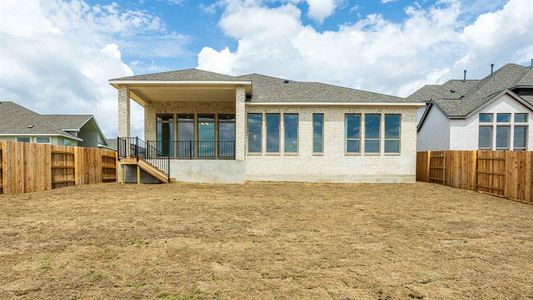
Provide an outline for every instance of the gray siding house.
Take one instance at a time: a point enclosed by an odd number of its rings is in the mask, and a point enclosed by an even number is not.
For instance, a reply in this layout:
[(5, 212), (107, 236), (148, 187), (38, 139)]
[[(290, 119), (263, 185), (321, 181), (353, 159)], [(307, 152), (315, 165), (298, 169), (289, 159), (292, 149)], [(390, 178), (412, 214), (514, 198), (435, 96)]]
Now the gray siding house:
[(55, 145), (109, 148), (106, 140), (93, 115), (49, 114), (39, 114), (13, 102), (7, 101), (0, 101), (0, 140), (9, 140), (21, 142), (25, 142), (46, 143)]

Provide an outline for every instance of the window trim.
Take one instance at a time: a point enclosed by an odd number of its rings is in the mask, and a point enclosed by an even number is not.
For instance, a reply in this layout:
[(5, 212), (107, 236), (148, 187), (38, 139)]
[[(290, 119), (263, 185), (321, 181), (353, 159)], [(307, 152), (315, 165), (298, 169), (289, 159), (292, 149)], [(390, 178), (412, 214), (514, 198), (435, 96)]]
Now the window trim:
[[(345, 113), (344, 116), (344, 152), (345, 156), (361, 156), (364, 152), (363, 146), (364, 147), (363, 143), (364, 117), (363, 119), (364, 114), (362, 113), (355, 113), (351, 112), (349, 113)], [(359, 116), (359, 133), (358, 138), (348, 138), (348, 126), (347, 117), (350, 116)], [(357, 152), (349, 152), (348, 149), (348, 141), (359, 141), (359, 151)]]
[[(382, 119), (383, 117), (383, 131), (384, 129), (383, 138), (383, 151), (384, 155), (395, 156), (399, 155), (401, 154), (402, 146), (401, 140), (402, 134), (402, 114), (400, 113), (384, 113)], [(387, 138), (386, 135), (386, 116), (389, 116), (387, 115), (398, 116), (399, 118), (399, 124), (398, 137), (397, 139)], [(388, 141), (398, 141), (398, 152), (387, 152), (386, 149), (386, 142)]]
[[(521, 151), (529, 149), (528, 141), (529, 129), (529, 113), (519, 112), (502, 112), (498, 113), (478, 113), (478, 150), (488, 150), (499, 151), (514, 150)], [(480, 137), (479, 132), (482, 127), (492, 127), (491, 147), (480, 147), (479, 141)], [(515, 137), (515, 129), (519, 127), (526, 127), (526, 147), (515, 147), (514, 143)], [(509, 132), (508, 147), (497, 147), (498, 142), (497, 137), (499, 127), (509, 127)], [(481, 115), (492, 115), (492, 122), (481, 122)], [(509, 115), (509, 121), (504, 121), (502, 122), (498, 121), (498, 115)], [(517, 115), (526, 115), (526, 120), (518, 122), (516, 120)]]

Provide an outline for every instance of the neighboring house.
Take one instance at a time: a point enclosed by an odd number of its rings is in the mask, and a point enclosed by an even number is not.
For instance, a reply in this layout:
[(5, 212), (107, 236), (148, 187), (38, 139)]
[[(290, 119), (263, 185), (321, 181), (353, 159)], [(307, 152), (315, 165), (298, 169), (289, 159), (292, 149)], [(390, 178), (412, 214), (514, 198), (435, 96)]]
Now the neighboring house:
[(451, 80), (441, 85), (426, 85), (407, 98), (413, 101), (425, 101), (427, 104), (418, 126), (418, 143), (417, 147), (419, 151), (435, 150), (533, 150), (532, 126), (533, 92), (533, 68), (512, 64), (507, 64), (490, 75), (480, 80)]
[[(205, 182), (284, 181), (331, 182), (414, 182), (416, 165), (416, 110), (425, 104), (397, 97), (314, 82), (300, 82), (256, 74), (231, 76), (194, 69), (112, 79), (108, 82), (118, 90), (119, 137), (130, 137), (130, 98), (144, 107), (144, 123), (147, 154), (171, 157), (170, 177), (180, 181)], [(131, 174), (123, 175), (131, 179)]]
[(0, 101), (0, 140), (10, 140), (24, 142), (46, 143), (56, 145), (109, 148), (106, 140), (93, 115), (66, 115), (68, 114), (56, 115), (39, 114), (13, 102), (7, 101)]

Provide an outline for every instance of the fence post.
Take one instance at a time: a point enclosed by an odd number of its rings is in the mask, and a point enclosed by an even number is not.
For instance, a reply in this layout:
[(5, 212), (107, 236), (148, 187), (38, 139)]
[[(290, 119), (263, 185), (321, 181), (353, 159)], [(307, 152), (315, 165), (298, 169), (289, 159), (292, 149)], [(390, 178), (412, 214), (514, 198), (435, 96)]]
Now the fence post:
[(430, 182), (430, 172), (431, 156), (431, 151), (427, 151), (426, 171), (426, 182)]
[(479, 151), (476, 150), (472, 151), (472, 178), (473, 182), (472, 183), (471, 190), (477, 190), (477, 173), (478, 169), (477, 156), (478, 152)]

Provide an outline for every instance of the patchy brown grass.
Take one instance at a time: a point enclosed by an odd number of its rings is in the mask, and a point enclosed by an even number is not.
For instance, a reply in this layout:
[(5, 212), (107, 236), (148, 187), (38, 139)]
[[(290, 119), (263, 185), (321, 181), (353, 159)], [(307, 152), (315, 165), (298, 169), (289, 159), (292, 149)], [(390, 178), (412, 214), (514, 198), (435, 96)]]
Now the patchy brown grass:
[(397, 185), (351, 185), (272, 183), (254, 183), (242, 185), (96, 185), (60, 189), (49, 192), (0, 197), (0, 298), (151, 298), (174, 299), (227, 298), (334, 298), (338, 299), (473, 298), (533, 298), (533, 206), (462, 190), (427, 184)]

